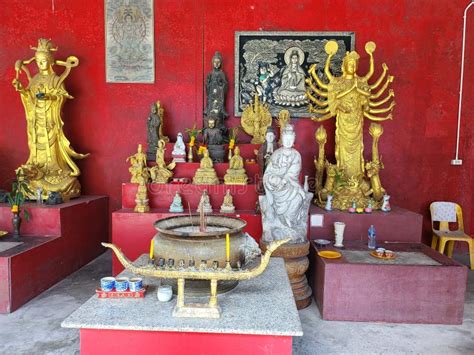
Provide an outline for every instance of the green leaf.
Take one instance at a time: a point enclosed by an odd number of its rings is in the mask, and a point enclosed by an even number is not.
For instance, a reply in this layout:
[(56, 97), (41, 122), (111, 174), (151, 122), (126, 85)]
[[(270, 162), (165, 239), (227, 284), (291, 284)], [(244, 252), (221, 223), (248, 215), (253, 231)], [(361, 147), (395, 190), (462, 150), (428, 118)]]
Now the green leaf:
[(25, 209), (23, 211), (24, 216), (26, 221), (29, 221), (30, 220), (30, 216), (29, 212)]
[(30, 194), (30, 195), (34, 193), (29, 189), (27, 182), (26, 184), (25, 182), (23, 189), (24, 192), (26, 192), (26, 194)]

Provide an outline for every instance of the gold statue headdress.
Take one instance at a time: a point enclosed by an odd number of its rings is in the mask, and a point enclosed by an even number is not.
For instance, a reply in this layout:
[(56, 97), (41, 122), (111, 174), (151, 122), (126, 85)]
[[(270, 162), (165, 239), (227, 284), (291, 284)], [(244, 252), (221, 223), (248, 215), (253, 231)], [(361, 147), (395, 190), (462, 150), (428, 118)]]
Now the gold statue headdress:
[(57, 47), (53, 47), (53, 44), (50, 39), (48, 39), (40, 38), (38, 41), (38, 46), (36, 47), (30, 46), (30, 48), (34, 50), (38, 53), (39, 52), (48, 53), (46, 54), (51, 54), (51, 52), (54, 52), (58, 50), (58, 48)]

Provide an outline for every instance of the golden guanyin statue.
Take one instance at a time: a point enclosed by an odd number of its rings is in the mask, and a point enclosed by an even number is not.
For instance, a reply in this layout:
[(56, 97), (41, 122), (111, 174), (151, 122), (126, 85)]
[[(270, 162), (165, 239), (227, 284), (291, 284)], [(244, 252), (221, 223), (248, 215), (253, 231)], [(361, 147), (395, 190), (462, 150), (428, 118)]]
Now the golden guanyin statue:
[(214, 169), (212, 160), (209, 155), (209, 151), (205, 148), (202, 158), (200, 162), (200, 168), (198, 168), (193, 179), (193, 184), (200, 185), (215, 185), (219, 184), (219, 180), (216, 173), (215, 169)]
[(171, 162), (168, 166), (165, 162), (165, 140), (159, 140), (157, 148), (156, 157), (156, 165), (150, 168), (150, 175), (152, 183), (157, 183), (166, 184), (173, 175), (172, 170), (176, 167), (176, 162)]
[[(320, 126), (316, 132), (316, 140), (319, 146), (319, 153), (315, 161), (316, 169), (316, 203), (323, 207), (329, 194), (333, 196), (332, 207), (343, 210), (349, 209), (354, 202), (357, 207), (366, 207), (371, 199), (374, 203), (373, 208), (380, 208), (382, 203), (385, 192), (380, 181), (379, 173), (383, 166), (379, 156), (378, 147), (378, 141), (383, 132), (382, 125), (375, 123), (370, 123), (369, 132), (372, 137), (372, 161), (364, 162), (363, 124), (365, 119), (378, 122), (392, 119), (392, 111), (395, 105), (393, 90), (389, 90), (385, 98), (381, 99), (389, 86), (393, 81), (393, 76), (387, 76), (388, 68), (386, 64), (382, 64), (383, 70), (381, 76), (372, 84), (368, 83), (374, 72), (374, 62), (373, 53), (376, 47), (375, 43), (371, 42), (366, 43), (365, 49), (370, 58), (369, 72), (364, 76), (358, 76), (357, 71), (360, 55), (355, 51), (347, 52), (343, 60), (342, 69), (342, 75), (338, 77), (333, 76), (329, 68), (331, 60), (338, 50), (338, 44), (334, 41), (329, 41), (325, 47), (328, 57), (326, 61), (324, 71), (328, 83), (317, 75), (315, 64), (309, 70), (310, 77), (305, 80), (308, 86), (306, 94), (310, 101), (309, 111), (319, 115), (311, 119), (319, 122), (335, 117), (336, 121), (335, 142), (335, 152), (336, 164), (331, 164), (326, 160), (324, 146), (328, 137), (324, 128)], [(323, 186), (323, 177), (325, 171), (326, 179)]]
[(251, 141), (252, 144), (263, 144), (265, 141), (265, 135), (268, 127), (272, 125), (272, 117), (269, 108), (268, 104), (260, 102), (258, 95), (255, 94), (254, 103), (247, 106), (242, 113), (241, 124), (245, 132), (253, 137)]
[[(63, 128), (64, 123), (61, 116), (62, 107), (65, 101), (73, 98), (65, 89), (64, 82), (73, 67), (77, 67), (79, 63), (78, 57), (70, 56), (64, 61), (54, 59), (53, 52), (58, 51), (48, 39), (39, 39), (37, 47), (31, 47), (35, 52), (34, 57), (26, 60), (18, 60), (15, 64), (16, 77), (12, 81), (13, 86), (20, 95), (25, 111), (27, 123), (27, 134), (29, 150), (29, 157), (26, 163), (18, 168), (28, 181), (28, 186), (32, 193), (27, 197), (33, 200), (37, 198), (36, 191), (42, 189), (42, 198), (46, 199), (49, 192), (59, 192), (65, 201), (80, 195), (81, 187), (78, 178), (80, 171), (73, 159), (83, 159), (89, 154), (80, 154), (74, 151), (64, 133)], [(38, 73), (32, 77), (27, 66), (34, 61), (38, 68)], [(28, 80), (28, 84), (25, 88), (19, 79), (20, 72), (24, 72)], [(65, 67), (64, 71), (58, 76), (53, 69), (54, 65)]]
[(234, 150), (234, 154), (230, 160), (229, 165), (229, 170), (228, 168), (224, 177), (224, 183), (227, 185), (246, 185), (248, 182), (248, 177), (244, 168), (244, 164), (243, 159), (240, 155), (240, 150), (237, 145)]

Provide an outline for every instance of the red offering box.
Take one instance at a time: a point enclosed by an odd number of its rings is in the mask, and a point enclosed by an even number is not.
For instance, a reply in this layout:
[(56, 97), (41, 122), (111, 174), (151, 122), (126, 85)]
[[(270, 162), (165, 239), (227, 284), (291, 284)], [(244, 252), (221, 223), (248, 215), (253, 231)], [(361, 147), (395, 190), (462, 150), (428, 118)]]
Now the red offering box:
[(145, 293), (146, 291), (146, 287), (145, 287), (138, 291), (123, 291), (119, 292), (114, 290), (109, 292), (102, 291), (102, 289), (98, 288), (96, 289), (96, 293), (99, 299), (100, 298), (144, 298)]

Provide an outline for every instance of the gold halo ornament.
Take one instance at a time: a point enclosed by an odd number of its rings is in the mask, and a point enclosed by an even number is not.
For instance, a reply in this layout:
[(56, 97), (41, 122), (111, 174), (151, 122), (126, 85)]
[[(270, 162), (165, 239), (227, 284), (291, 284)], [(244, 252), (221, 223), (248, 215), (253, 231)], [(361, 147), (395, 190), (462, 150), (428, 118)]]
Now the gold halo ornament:
[(337, 53), (339, 47), (336, 41), (332, 40), (331, 40), (327, 42), (325, 46), (325, 52), (329, 55), (333, 55)]

